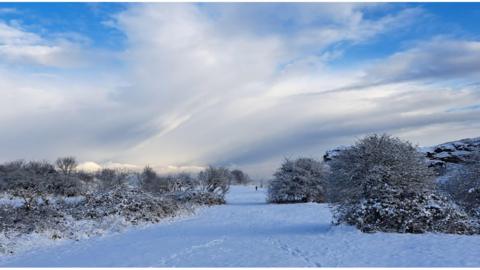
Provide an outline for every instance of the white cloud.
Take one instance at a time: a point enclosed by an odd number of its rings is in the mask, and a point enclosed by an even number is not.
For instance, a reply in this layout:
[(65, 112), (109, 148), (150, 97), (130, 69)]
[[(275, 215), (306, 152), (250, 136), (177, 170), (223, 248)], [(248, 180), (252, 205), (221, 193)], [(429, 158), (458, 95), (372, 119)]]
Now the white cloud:
[(37, 34), (26, 31), (17, 26), (13, 26), (1, 21), (0, 22), (0, 62), (5, 62), (11, 64), (38, 65), (65, 68), (84, 66), (87, 64), (84, 51), (82, 52), (81, 47), (67, 39), (63, 38), (59, 38), (55, 40), (48, 40)]
[(366, 75), (366, 80), (372, 83), (384, 83), (413, 80), (447, 78), (477, 76), (480, 74), (480, 62), (476, 60), (480, 58), (480, 41), (458, 40), (447, 39), (439, 37), (427, 42), (421, 42), (414, 47), (405, 51), (399, 52), (394, 54), (380, 64), (373, 67), (368, 71), (371, 75)]
[(93, 172), (98, 171), (102, 169), (102, 166), (95, 162), (91, 161), (86, 161), (88, 162), (83, 162), (78, 165), (77, 168), (79, 170), (81, 170), (89, 172)]
[[(179, 164), (236, 163), (249, 164), (274, 158), (277, 162), (284, 155), (293, 155), (314, 147), (318, 157), (334, 137), (343, 137), (347, 140), (364, 133), (378, 131), (398, 131), (436, 123), (443, 121), (458, 121), (459, 117), (448, 120), (447, 107), (468, 103), (475, 94), (475, 90), (467, 90), (466, 98), (451, 100), (456, 90), (442, 90), (429, 85), (415, 84), (371, 87), (357, 94), (347, 93), (334, 93), (317, 96), (307, 95), (342, 87), (350, 87), (363, 79), (368, 67), (353, 71), (333, 71), (323, 64), (321, 58), (306, 56), (290, 50), (298, 40), (276, 35), (259, 35), (232, 31), (232, 25), (227, 24), (229, 31), (225, 31), (224, 26), (202, 12), (193, 5), (141, 5), (120, 15), (118, 19), (119, 27), (125, 30), (130, 43), (129, 58), (135, 76), (131, 79), (135, 89), (141, 89), (142, 103), (157, 107), (155, 123), (164, 129), (120, 156), (124, 159), (130, 157), (143, 163), (155, 160), (161, 164), (175, 163)], [(399, 29), (401, 22), (411, 22), (414, 17), (421, 15), (421, 9), (409, 9), (372, 21), (364, 19), (359, 9), (351, 9), (334, 22), (340, 26), (334, 31), (337, 36), (324, 42), (312, 39), (312, 31), (298, 31), (297, 36), (303, 35), (322, 49), (339, 40), (362, 42), (388, 30), (386, 28)], [(376, 71), (371, 76), (383, 77), (381, 71)], [(326, 140), (325, 144), (315, 145), (319, 140)], [(431, 91), (438, 91), (443, 94), (432, 95)], [(395, 64), (387, 59), (388, 66)], [(326, 29), (316, 25), (319, 31)]]
[(17, 13), (18, 11), (14, 8), (0, 8), (0, 14), (8, 14)]
[(185, 166), (165, 165), (158, 165), (156, 166), (152, 166), (152, 170), (153, 168), (157, 173), (165, 175), (169, 174), (180, 173), (185, 173), (183, 172), (194, 174), (198, 173), (206, 168), (203, 166), (197, 166), (193, 165)]
[[(421, 9), (405, 9), (372, 20), (366, 14), (371, 5), (292, 5), (288, 13), (277, 12), (271, 6), (223, 5), (207, 10), (198, 5), (182, 4), (135, 4), (116, 16), (112, 23), (127, 36), (127, 47), (121, 59), (126, 69), (97, 70), (88, 74), (45, 71), (41, 74), (7, 69), (8, 63), (29, 63), (59, 67), (69, 67), (76, 64), (76, 51), (86, 61), (100, 63), (106, 60), (87, 53), (81, 46), (70, 55), (70, 44), (48, 39), (6, 24), (0, 24), (0, 42), (17, 49), (5, 49), (3, 61), (8, 61), (0, 72), (0, 123), (3, 129), (0, 135), (0, 148), (5, 149), (2, 159), (27, 158), (54, 158), (64, 155), (77, 155), (85, 168), (129, 166), (138, 169), (148, 164), (162, 173), (199, 170), (210, 163), (245, 167), (255, 176), (268, 176), (283, 157), (307, 155), (319, 158), (327, 148), (340, 144), (346, 144), (365, 133), (386, 131), (429, 145), (430, 138), (450, 140), (459, 135), (472, 136), (480, 131), (474, 110), (453, 110), (472, 106), (480, 98), (477, 86), (468, 84), (478, 75), (478, 41), (437, 39), (421, 43), (388, 57), (347, 70), (330, 68), (328, 62), (340, 56), (347, 47), (332, 49), (335, 44), (370, 42), (379, 35), (403, 29), (424, 14)], [(279, 22), (291, 21), (297, 28), (283, 32), (276, 28)], [(465, 84), (453, 83), (445, 77), (460, 80)], [(258, 15), (267, 10), (273, 17)]]
[(368, 19), (365, 18), (362, 10), (363, 6), (359, 5), (347, 6), (346, 12), (341, 12), (342, 9), (336, 11), (334, 6), (330, 11), (333, 14), (343, 14), (337, 19), (336, 23), (318, 26), (313, 26), (307, 27), (296, 33), (292, 39), (295, 46), (304, 49), (305, 47), (314, 49), (325, 48), (333, 44), (340, 42), (363, 43), (368, 42), (375, 38), (379, 35), (395, 31), (400, 31), (418, 21), (424, 16), (424, 11), (420, 8), (406, 8), (390, 15), (387, 15), (376, 20)]
[[(92, 161), (81, 162), (77, 167), (77, 169), (89, 172), (95, 172), (104, 169), (114, 169), (127, 170), (139, 172), (143, 170), (144, 166), (137, 165), (133, 164), (123, 163), (119, 163), (110, 161), (100, 164), (96, 162)], [(165, 175), (170, 174), (179, 173), (183, 173), (183, 172), (195, 174), (205, 169), (205, 167), (201, 166), (196, 166), (192, 165), (188, 166), (163, 165), (157, 165), (151, 166), (147, 164), (146, 166), (148, 166), (155, 170), (157, 173)]]

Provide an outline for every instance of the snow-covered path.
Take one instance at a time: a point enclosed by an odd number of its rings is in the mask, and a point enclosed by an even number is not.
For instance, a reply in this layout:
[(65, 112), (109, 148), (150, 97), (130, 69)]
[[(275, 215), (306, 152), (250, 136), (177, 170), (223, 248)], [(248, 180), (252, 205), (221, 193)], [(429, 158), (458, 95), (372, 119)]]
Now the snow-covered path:
[(228, 266), (232, 267), (295, 266), (299, 267), (356, 266), (480, 266), (480, 236), (462, 236), (435, 234), (414, 235), (408, 234), (364, 234), (352, 227), (344, 226), (331, 226), (331, 215), (327, 206), (322, 204), (295, 204), (273, 205), (266, 204), (264, 191), (256, 191), (251, 187), (233, 187), (228, 196), (228, 204), (204, 209), (193, 217), (171, 223), (154, 225), (147, 228), (132, 229), (124, 233), (86, 240), (34, 251), (14, 257), (0, 266), (34, 266), (41, 267), (61, 266), (66, 267), (81, 266), (85, 267), (132, 266), (146, 267), (150, 266), (207, 267)]

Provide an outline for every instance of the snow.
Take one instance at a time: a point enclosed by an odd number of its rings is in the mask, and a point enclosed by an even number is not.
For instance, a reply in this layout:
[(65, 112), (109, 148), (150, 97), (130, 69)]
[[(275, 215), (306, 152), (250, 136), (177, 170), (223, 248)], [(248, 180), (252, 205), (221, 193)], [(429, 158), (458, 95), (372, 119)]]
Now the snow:
[(422, 146), (417, 148), (419, 152), (423, 153), (432, 152), (434, 151), (435, 147), (431, 146)]
[[(23, 206), (25, 202), (22, 198), (9, 195), (5, 194), (0, 194), (0, 205), (7, 205), (15, 207), (21, 207)], [(47, 198), (50, 203), (56, 203), (60, 201), (63, 201), (64, 203), (71, 204), (77, 203), (82, 201), (86, 198), (82, 196), (67, 197), (55, 196), (48, 196)], [(43, 199), (39, 198), (37, 200), (38, 203), (43, 203)]]
[(265, 203), (265, 190), (255, 191), (254, 187), (241, 187), (233, 186), (227, 198), (227, 205), (203, 208), (194, 216), (172, 222), (131, 229), (124, 232), (77, 241), (67, 241), (61, 244), (47, 248), (35, 249), (25, 253), (0, 259), (0, 266), (43, 267), (87, 267), (91, 266), (102, 267), (148, 267), (152, 266), (161, 267), (299, 267), (369, 266), (404, 267), (480, 266), (480, 251), (478, 247), (480, 236), (468, 236), (437, 234), (430, 233), (421, 235), (386, 233), (365, 234), (350, 226), (331, 226), (331, 212), (327, 205), (314, 203), (273, 205)]
[(437, 156), (435, 157), (440, 159), (443, 158), (447, 158), (453, 156), (448, 152), (443, 152), (439, 153), (434, 156)]
[(6, 195), (2, 195), (4, 196), (0, 196), (0, 205), (6, 205), (14, 207), (19, 207), (23, 206), (24, 202), (23, 199), (19, 198), (11, 198)]

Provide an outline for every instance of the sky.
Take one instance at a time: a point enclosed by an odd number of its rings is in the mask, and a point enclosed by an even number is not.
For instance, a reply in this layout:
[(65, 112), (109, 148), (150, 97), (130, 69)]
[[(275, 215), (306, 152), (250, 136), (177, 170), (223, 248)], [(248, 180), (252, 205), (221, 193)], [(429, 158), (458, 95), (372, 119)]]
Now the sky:
[(368, 134), (385, 132), (422, 146), (426, 146), (464, 138), (480, 136), (480, 3), (180, 3), (0, 3), (0, 162), (19, 159), (52, 161), (61, 156), (75, 156), (82, 164), (82, 168), (118, 167), (139, 168), (148, 165), (160, 172), (197, 171), (208, 165), (241, 168), (255, 178), (268, 178), (285, 158), (309, 157), (321, 159), (325, 151), (340, 145), (348, 145)]

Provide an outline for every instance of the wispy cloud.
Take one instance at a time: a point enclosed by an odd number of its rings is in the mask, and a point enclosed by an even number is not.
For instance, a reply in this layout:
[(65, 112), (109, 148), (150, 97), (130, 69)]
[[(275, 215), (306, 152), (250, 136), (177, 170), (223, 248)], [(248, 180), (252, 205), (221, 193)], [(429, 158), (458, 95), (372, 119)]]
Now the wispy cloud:
[[(480, 130), (475, 110), (449, 110), (453, 108), (468, 108), (478, 103), (480, 93), (474, 83), (479, 74), (479, 40), (473, 39), (426, 37), (409, 43), (389, 55), (361, 61), (347, 67), (335, 67), (330, 64), (344, 57), (344, 53), (357, 46), (374, 46), (378, 41), (419, 24), (428, 14), (427, 10), (410, 5), (387, 9), (382, 5), (354, 4), (132, 4), (111, 18), (109, 25), (122, 32), (126, 38), (125, 50), (115, 57), (115, 66), (110, 57), (101, 57), (88, 42), (76, 42), (72, 35), (43, 36), (6, 23), (0, 24), (0, 52), (4, 64), (0, 74), (0, 120), (5, 130), (0, 136), (0, 147), (7, 150), (1, 158), (8, 159), (19, 157), (50, 158), (65, 154), (77, 154), (81, 160), (95, 161), (90, 167), (129, 164), (139, 167), (148, 164), (163, 172), (200, 169), (209, 164), (241, 166), (258, 175), (267, 176), (282, 158), (303, 155), (321, 157), (324, 150), (335, 145), (349, 143), (354, 138), (366, 133), (387, 131), (427, 145), (454, 139), (460, 134), (466, 138)], [(74, 70), (84, 62), (95, 70), (88, 72)], [(37, 65), (48, 68), (40, 69), (41, 74), (23, 69)], [(22, 68), (11, 70), (6, 67), (13, 63)]]
[(49, 37), (45, 37), (37, 33), (30, 32), (22, 28), (21, 23), (10, 24), (0, 20), (0, 64), (3, 63), (11, 65), (36, 66), (63, 68), (73, 68), (86, 67), (94, 62), (94, 58), (102, 58), (93, 50), (86, 47), (89, 41), (87, 38), (77, 33), (66, 32), (62, 33), (52, 33)]
[(0, 8), (0, 14), (11, 14), (18, 13), (18, 10), (14, 8)]

